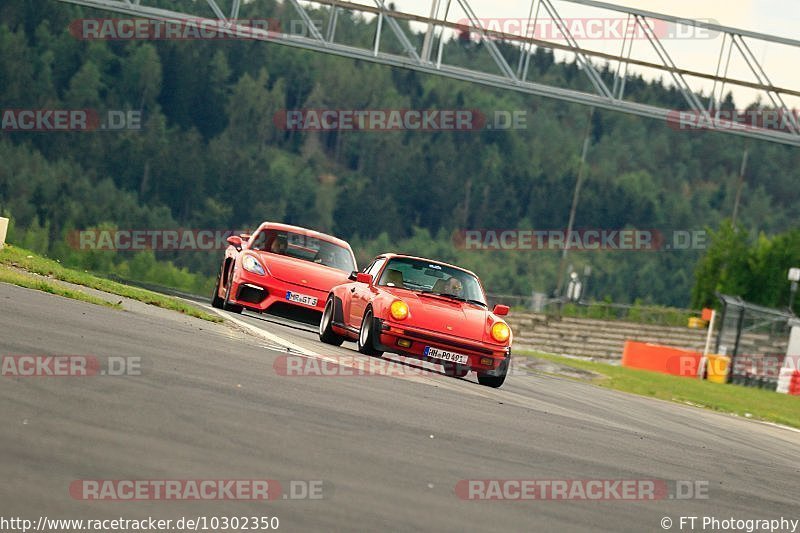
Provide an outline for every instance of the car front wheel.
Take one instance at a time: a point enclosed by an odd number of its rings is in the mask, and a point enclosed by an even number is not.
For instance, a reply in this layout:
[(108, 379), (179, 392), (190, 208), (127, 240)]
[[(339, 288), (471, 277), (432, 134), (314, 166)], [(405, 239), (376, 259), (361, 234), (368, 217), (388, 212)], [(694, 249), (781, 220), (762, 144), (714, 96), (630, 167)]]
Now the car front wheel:
[(506, 359), (503, 364), (503, 367), (501, 371), (498, 375), (491, 375), (479, 372), (477, 375), (478, 382), (482, 385), (494, 388), (498, 388), (503, 385), (507, 375), (510, 363), (510, 359)]
[(332, 329), (335, 302), (333, 297), (329, 297), (319, 324), (319, 338), (321, 342), (339, 347), (345, 339), (341, 336), (336, 334)]
[(381, 357), (384, 353), (381, 351), (376, 349), (374, 345), (373, 324), (373, 313), (371, 309), (367, 309), (361, 323), (357, 345), (358, 351), (363, 354), (372, 356)]
[(223, 309), (224, 300), (219, 296), (221, 279), (221, 273), (222, 269), (220, 268), (216, 281), (212, 295), (211, 301), (212, 307), (219, 309)]
[(243, 309), (242, 306), (230, 303), (230, 297), (231, 289), (233, 281), (233, 265), (231, 265), (230, 270), (228, 276), (228, 281), (225, 293), (225, 296), (223, 304), (223, 309), (235, 313), (241, 313)]

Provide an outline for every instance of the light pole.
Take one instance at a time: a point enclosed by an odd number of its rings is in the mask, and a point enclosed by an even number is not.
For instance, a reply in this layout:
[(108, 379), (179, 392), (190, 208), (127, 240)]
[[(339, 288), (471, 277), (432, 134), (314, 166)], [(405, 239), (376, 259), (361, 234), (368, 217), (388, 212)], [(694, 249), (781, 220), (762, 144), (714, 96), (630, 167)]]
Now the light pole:
[(594, 112), (594, 107), (591, 107), (588, 114), (586, 128), (583, 141), (579, 165), (576, 182), (572, 200), (564, 246), (562, 253), (557, 275), (556, 292), (557, 297), (561, 298), (563, 294), (563, 288), (565, 269), (568, 253), (570, 240), (575, 218), (579, 196), (582, 184), (586, 159), (591, 137), (592, 125), (592, 120)]
[(740, 167), (739, 178), (736, 191), (732, 216), (732, 227), (733, 225), (735, 228), (741, 195), (744, 183), (748, 157), (748, 149), (746, 145), (743, 153)]

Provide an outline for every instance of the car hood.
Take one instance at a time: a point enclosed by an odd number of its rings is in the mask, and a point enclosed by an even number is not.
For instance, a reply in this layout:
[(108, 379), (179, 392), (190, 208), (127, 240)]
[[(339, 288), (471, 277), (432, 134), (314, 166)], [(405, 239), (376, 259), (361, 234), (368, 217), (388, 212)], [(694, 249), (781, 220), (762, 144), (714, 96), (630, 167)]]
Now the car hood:
[(475, 305), (433, 295), (422, 295), (416, 292), (399, 289), (390, 289), (386, 291), (405, 301), (409, 306), (410, 314), (409, 325), (439, 332), (475, 341), (483, 341), (487, 318), (491, 315), (489, 310)]
[(284, 282), (296, 284), (327, 292), (334, 286), (347, 282), (349, 273), (330, 267), (308, 261), (265, 252), (255, 252), (272, 277)]

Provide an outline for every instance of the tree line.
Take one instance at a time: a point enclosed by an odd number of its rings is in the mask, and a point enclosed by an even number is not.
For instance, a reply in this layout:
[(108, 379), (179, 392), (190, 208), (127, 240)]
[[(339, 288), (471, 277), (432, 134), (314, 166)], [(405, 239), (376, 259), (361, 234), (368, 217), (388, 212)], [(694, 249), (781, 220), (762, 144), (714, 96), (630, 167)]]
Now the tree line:
[[(70, 231), (86, 228), (250, 228), (265, 220), (277, 220), (330, 232), (353, 242), (362, 265), (374, 253), (397, 250), (454, 261), (478, 272), (492, 293), (553, 292), (560, 254), (552, 251), (474, 251), (457, 247), (453, 234), (471, 228), (565, 229), (589, 113), (585, 107), (251, 40), (187, 41), (113, 41), (77, 39), (68, 28), (77, 18), (117, 16), (51, 1), (6, 0), (0, 8), (0, 98), (4, 108), (131, 110), (142, 113), (141, 130), (42, 133), (3, 132), (0, 142), (0, 211), (14, 219), (12, 239), (75, 266), (199, 290), (208, 286), (218, 264), (219, 253), (121, 253), (77, 251), (66, 242)], [(749, 263), (771, 265), (747, 270), (747, 281), (731, 287), (749, 296), (759, 291), (747, 287), (766, 276), (778, 287), (786, 278), (776, 273), (796, 258), (776, 244), (770, 256), (759, 242), (796, 244), (792, 233), (780, 236), (796, 224), (800, 156), (795, 148), (707, 132), (676, 131), (662, 122), (598, 110), (591, 117), (586, 179), (576, 214), (575, 228), (655, 228), (664, 233), (712, 228), (720, 243), (728, 238), (723, 222), (732, 214), (740, 156), (747, 141), (751, 157), (734, 234), (761, 252), (746, 253)], [(572, 253), (569, 259), (578, 273), (589, 263), (593, 272), (589, 297), (684, 306), (704, 304), (722, 282), (709, 279), (717, 247), (708, 250), (602, 251)], [(275, 115), (290, 109), (474, 109), (491, 118), (496, 111), (524, 113), (524, 129), (463, 131), (296, 131), (276, 126)], [(578, 88), (589, 86), (578, 66), (539, 48), (531, 60), (531, 78)], [(683, 98), (673, 86), (631, 75), (625, 90), (635, 100), (682, 109)], [(491, 58), (480, 44), (453, 38), (443, 51), (454, 62), (490, 64)], [(371, 43), (376, 21), (342, 16), (336, 35), (345, 42)], [(241, 16), (291, 20), (291, 4), (257, 0), (243, 4)], [(776, 288), (758, 302), (779, 305), (784, 294)], [(191, 0), (169, 1), (172, 9), (193, 6)], [(600, 65), (602, 75), (611, 78), (611, 67)], [(511, 54), (511, 45), (500, 43), (501, 52)], [(736, 106), (730, 95), (724, 105)]]

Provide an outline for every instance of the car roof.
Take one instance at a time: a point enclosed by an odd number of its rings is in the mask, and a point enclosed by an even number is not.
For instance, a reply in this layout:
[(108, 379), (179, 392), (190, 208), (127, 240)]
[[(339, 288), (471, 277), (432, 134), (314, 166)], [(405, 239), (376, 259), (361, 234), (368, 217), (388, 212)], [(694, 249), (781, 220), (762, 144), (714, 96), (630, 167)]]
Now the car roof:
[(340, 246), (352, 251), (348, 242), (342, 239), (327, 234), (303, 227), (268, 221), (261, 224), (256, 231), (259, 231), (263, 229), (272, 229), (292, 232), (308, 236), (322, 239), (339, 245)]
[(405, 258), (429, 262), (436, 263), (445, 266), (460, 270), (469, 274), (477, 278), (480, 278), (475, 273), (469, 270), (459, 266), (447, 263), (442, 261), (416, 256), (406, 254), (392, 253), (385, 253), (375, 257), (384, 257), (388, 259), (395, 258)]

